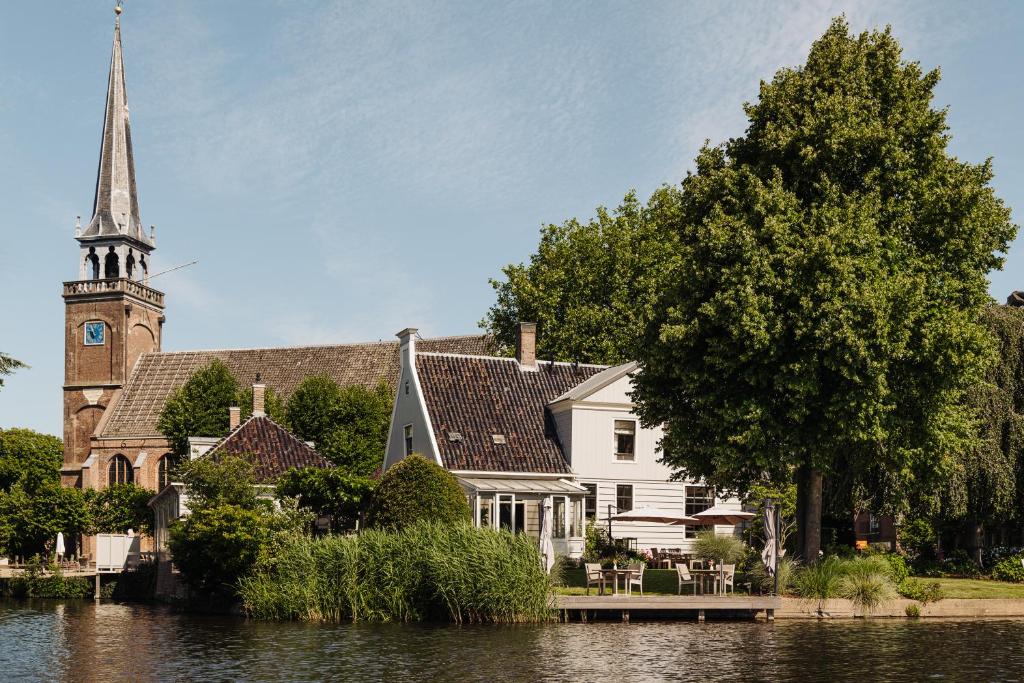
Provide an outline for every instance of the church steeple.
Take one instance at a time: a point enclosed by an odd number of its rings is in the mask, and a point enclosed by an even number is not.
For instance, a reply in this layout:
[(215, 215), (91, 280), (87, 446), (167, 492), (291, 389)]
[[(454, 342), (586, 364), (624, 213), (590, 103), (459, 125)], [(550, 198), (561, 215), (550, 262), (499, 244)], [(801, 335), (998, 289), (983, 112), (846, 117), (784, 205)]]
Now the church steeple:
[(125, 82), (120, 23), (121, 5), (117, 7), (106, 99), (100, 155), (97, 174), (92, 218), (84, 229), (76, 229), (76, 237), (81, 244), (84, 255), (80, 270), (81, 279), (107, 279), (121, 277), (144, 280), (149, 266), (145, 259), (155, 247), (153, 235), (147, 235), (141, 221), (136, 183), (128, 103)]

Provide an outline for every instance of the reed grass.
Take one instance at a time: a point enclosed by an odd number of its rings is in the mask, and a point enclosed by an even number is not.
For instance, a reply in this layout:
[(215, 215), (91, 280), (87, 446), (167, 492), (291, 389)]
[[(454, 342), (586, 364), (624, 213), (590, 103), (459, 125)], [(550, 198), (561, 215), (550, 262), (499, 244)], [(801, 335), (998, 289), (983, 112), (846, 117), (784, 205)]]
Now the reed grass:
[(254, 618), (310, 621), (401, 622), (443, 620), (455, 623), (509, 623), (544, 621), (553, 618), (551, 578), (542, 570), (536, 544), (530, 537), (464, 525), (419, 523), (399, 531), (367, 530), (357, 536), (293, 537), (281, 547), (273, 567), (263, 567), (240, 582), (239, 591), (245, 611)]

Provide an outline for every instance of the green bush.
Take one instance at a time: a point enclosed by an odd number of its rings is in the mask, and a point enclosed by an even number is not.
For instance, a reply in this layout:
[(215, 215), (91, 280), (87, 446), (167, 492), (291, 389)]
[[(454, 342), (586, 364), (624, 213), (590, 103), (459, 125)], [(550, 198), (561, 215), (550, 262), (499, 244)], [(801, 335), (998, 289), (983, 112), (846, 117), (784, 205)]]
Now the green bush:
[(835, 556), (828, 556), (814, 564), (805, 567), (796, 575), (795, 584), (798, 594), (805, 599), (812, 599), (822, 601), (839, 597), (844, 567), (844, 561)]
[(887, 569), (892, 580), (895, 585), (900, 585), (909, 575), (909, 568), (905, 557), (899, 554), (886, 552), (877, 556), (883, 558), (888, 565)]
[(0, 586), (0, 595), (18, 598), (26, 598), (30, 597), (64, 599), (86, 598), (93, 596), (93, 587), (88, 579), (81, 577), (65, 577), (58, 567), (51, 566), (48, 573), (43, 573), (43, 567), (37, 555), (30, 561), (24, 574), (12, 577)]
[(728, 564), (732, 564), (742, 560), (747, 551), (747, 547), (739, 538), (731, 534), (719, 535), (712, 530), (699, 533), (693, 545), (693, 553), (701, 559)]
[(300, 506), (317, 514), (331, 517), (331, 528), (336, 531), (348, 530), (355, 527), (360, 510), (372, 490), (372, 480), (362, 477), (353, 476), (338, 468), (325, 468), (307, 467), (300, 469), (292, 468), (279, 477), (276, 483), (276, 495), (296, 498)]
[(168, 546), (184, 579), (192, 589), (205, 594), (231, 594), (238, 580), (251, 571), (268, 539), (268, 531), (261, 511), (230, 504), (222, 504), (193, 510), (184, 520), (174, 521), (170, 527)]
[(1015, 582), (1021, 583), (1024, 582), (1024, 565), (1022, 565), (1023, 554), (1018, 556), (1006, 557), (995, 564), (992, 570), (992, 578), (1000, 581)]
[(912, 603), (905, 607), (905, 613), (907, 617), (912, 618), (918, 618), (921, 616), (921, 612), (920, 605)]
[(332, 536), (317, 538), (295, 535), (281, 550), (273, 564), (263, 564), (255, 575), (241, 579), (239, 591), (247, 614), (256, 618), (331, 621), (405, 622), (443, 619), (456, 623), (511, 623), (551, 619), (551, 578), (542, 570), (535, 542), (528, 536), (462, 525), (418, 522), (399, 530), (367, 530), (357, 536)]
[(429, 520), (444, 524), (467, 523), (471, 520), (471, 511), (465, 494), (454, 476), (438, 465), (417, 454), (412, 454), (388, 469), (378, 483), (371, 497), (366, 517), (368, 527), (401, 529), (422, 520)]
[(940, 584), (937, 582), (930, 582), (926, 583), (914, 578), (907, 578), (898, 584), (897, 590), (901, 596), (910, 599), (926, 604), (940, 600), (943, 596)]

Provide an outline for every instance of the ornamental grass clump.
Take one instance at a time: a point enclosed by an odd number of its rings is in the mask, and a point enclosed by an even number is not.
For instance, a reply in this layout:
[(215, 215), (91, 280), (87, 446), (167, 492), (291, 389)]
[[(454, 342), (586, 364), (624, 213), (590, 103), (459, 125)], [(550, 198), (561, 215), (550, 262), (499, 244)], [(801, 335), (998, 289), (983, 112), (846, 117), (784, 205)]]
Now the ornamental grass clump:
[(885, 558), (880, 556), (867, 556), (845, 561), (839, 588), (839, 596), (850, 600), (863, 615), (869, 615), (883, 605), (897, 597), (896, 587), (891, 574), (891, 567)]
[(817, 600), (817, 611), (820, 616), (824, 615), (823, 605), (824, 601), (840, 597), (840, 590), (843, 574), (843, 561), (834, 556), (829, 556), (812, 565), (807, 566), (797, 574), (795, 583), (798, 594), (805, 600)]
[(510, 623), (549, 620), (552, 616), (550, 578), (542, 569), (534, 540), (522, 535), (462, 525), (451, 526), (421, 521), (401, 530), (368, 530), (357, 536), (297, 537), (281, 548), (274, 566), (261, 567), (254, 575), (242, 580), (238, 589), (246, 612), (254, 618), (314, 621), (399, 622), (443, 620), (455, 623)]
[(693, 551), (696, 556), (702, 559), (727, 564), (734, 564), (743, 558), (748, 549), (741, 539), (732, 534), (718, 535), (712, 530), (702, 532), (698, 534), (693, 546)]

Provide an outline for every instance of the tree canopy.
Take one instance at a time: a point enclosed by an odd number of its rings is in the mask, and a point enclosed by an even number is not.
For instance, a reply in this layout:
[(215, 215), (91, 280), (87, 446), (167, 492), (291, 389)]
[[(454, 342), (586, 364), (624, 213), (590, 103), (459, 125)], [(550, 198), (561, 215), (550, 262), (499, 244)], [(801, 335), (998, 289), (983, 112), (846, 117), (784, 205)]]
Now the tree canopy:
[(276, 482), (276, 491), (279, 497), (288, 497), (296, 499), (300, 507), (308, 509), (318, 516), (331, 516), (331, 529), (338, 531), (350, 529), (354, 527), (363, 504), (372, 490), (372, 480), (351, 475), (339, 468), (324, 468), (309, 467), (300, 469), (291, 469), (284, 473)]
[(423, 519), (444, 524), (470, 522), (471, 512), (466, 496), (454, 475), (438, 465), (418, 454), (412, 454), (389, 468), (378, 482), (371, 497), (366, 517), (367, 525), (372, 527), (401, 529)]
[(43, 483), (60, 483), (60, 469), (63, 463), (63, 445), (60, 438), (26, 429), (14, 428), (0, 431), (0, 491), (9, 491), (14, 484), (21, 482), (27, 490), (33, 490)]
[(383, 381), (373, 391), (360, 386), (341, 387), (328, 376), (318, 375), (305, 378), (288, 399), (286, 412), (288, 423), (295, 434), (301, 438), (313, 442), (317, 450), (349, 476), (362, 477), (370, 476), (380, 467), (383, 460), (393, 403), (391, 392)]
[(515, 347), (517, 323), (528, 320), (538, 324), (537, 354), (542, 358), (593, 363), (617, 364), (635, 358), (635, 347), (651, 317), (665, 275), (674, 256), (675, 233), (668, 229), (668, 217), (677, 213), (680, 200), (678, 188), (661, 187), (644, 206), (631, 191), (613, 213), (599, 206), (596, 217), (585, 223), (574, 219), (543, 227), (538, 251), (530, 256), (529, 264), (511, 264), (503, 268), (504, 280), (490, 280), (498, 298), (480, 325), (493, 335), (503, 351), (510, 354)]
[[(252, 385), (242, 387), (226, 365), (216, 358), (206, 366), (198, 370), (178, 389), (168, 399), (159, 417), (158, 428), (170, 442), (174, 453), (180, 456), (188, 455), (188, 438), (197, 436), (214, 437), (226, 436), (229, 430), (229, 407), (239, 407), (243, 418), (248, 418), (252, 412)], [(283, 403), (271, 387), (267, 387), (265, 395), (265, 410), (270, 417), (280, 422), (284, 419)]]
[(12, 374), (15, 370), (28, 367), (26, 364), (0, 351), (0, 387), (3, 387), (4, 381), (4, 376)]
[(690, 477), (703, 477), (720, 488), (744, 490), (765, 479), (781, 483), (798, 474), (797, 545), (807, 557), (818, 556), (822, 478), (842, 468), (859, 472), (878, 468), (895, 481), (892, 490), (932, 486), (940, 468), (974, 441), (973, 416), (964, 393), (981, 378), (992, 350), (977, 316), (988, 300), (986, 274), (997, 267), (1016, 231), (1006, 207), (993, 193), (991, 163), (966, 164), (949, 155), (946, 112), (931, 105), (939, 74), (903, 60), (900, 46), (889, 30), (851, 35), (844, 20), (838, 18), (813, 46), (804, 66), (780, 70), (745, 109), (749, 123), (745, 134), (718, 147), (704, 147), (683, 183), (679, 212), (670, 219), (675, 256), (671, 275), (639, 345), (638, 407), (645, 424), (665, 424), (664, 460)]

